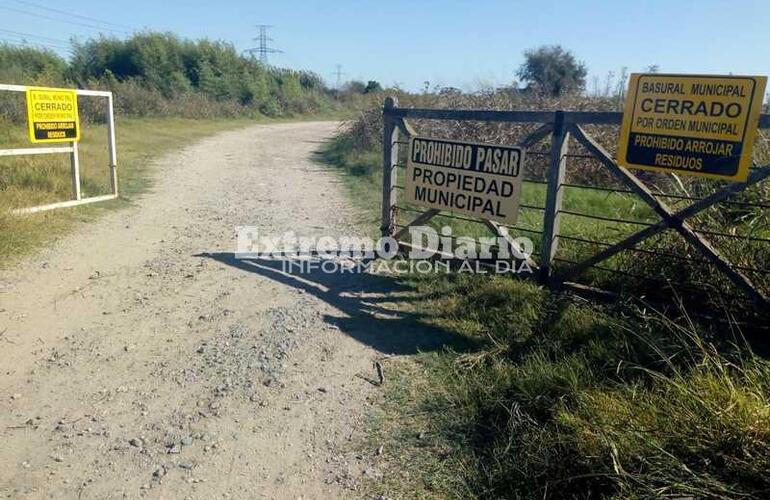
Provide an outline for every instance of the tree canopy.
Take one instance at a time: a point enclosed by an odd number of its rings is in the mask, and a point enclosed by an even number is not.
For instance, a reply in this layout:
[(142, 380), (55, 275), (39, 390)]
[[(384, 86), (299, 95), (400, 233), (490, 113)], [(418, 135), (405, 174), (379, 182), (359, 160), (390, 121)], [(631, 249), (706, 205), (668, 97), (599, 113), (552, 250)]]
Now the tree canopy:
[(543, 46), (525, 51), (524, 55), (525, 60), (519, 69), (517, 75), (532, 88), (551, 96), (559, 96), (584, 90), (587, 73), (587, 69), (584, 63), (578, 61), (571, 52), (558, 45), (552, 46)]

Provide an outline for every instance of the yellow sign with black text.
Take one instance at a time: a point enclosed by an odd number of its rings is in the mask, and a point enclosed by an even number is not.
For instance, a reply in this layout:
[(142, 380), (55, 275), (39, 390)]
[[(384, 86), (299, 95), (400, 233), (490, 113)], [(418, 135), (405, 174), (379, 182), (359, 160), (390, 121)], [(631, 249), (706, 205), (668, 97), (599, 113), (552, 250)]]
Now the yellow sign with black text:
[(517, 220), (523, 175), (524, 149), (517, 147), (473, 143), (412, 136), (409, 143), (406, 176), (404, 188), (407, 201), (416, 205), (470, 215), (483, 219), (514, 224)]
[(80, 140), (80, 127), (76, 91), (69, 89), (41, 88), (31, 88), (26, 90), (26, 101), (30, 142), (35, 143), (75, 142)]
[(725, 76), (646, 74), (631, 74), (619, 142), (617, 158), (619, 164), (626, 167), (685, 174), (731, 181), (746, 181), (751, 163), (751, 154), (762, 106), (767, 78), (755, 76)]

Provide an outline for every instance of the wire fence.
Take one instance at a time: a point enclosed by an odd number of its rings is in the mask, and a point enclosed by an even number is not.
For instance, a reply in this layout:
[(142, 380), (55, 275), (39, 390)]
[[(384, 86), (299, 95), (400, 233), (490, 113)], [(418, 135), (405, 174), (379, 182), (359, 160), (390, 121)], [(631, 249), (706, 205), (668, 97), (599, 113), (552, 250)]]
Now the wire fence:
[[(761, 116), (750, 179), (745, 183), (733, 183), (642, 171), (631, 175), (616, 165), (614, 154), (622, 112), (535, 112), (399, 108), (394, 104), (384, 107), (385, 136), (394, 138), (384, 150), (384, 184), (389, 193), (383, 193), (383, 232), (393, 234), (390, 228), (406, 229), (416, 219), (435, 225), (450, 224), (454, 235), (480, 236), (489, 233), (489, 224), (473, 217), (446, 212), (429, 211), (406, 203), (402, 195), (406, 145), (411, 134), (501, 144), (523, 144), (539, 133), (537, 140), (527, 145), (524, 183), (518, 223), (503, 226), (513, 236), (529, 236), (534, 242), (537, 277), (542, 283), (556, 288), (575, 283), (610, 291), (634, 293), (665, 300), (676, 294), (702, 306), (732, 304), (738, 309), (755, 310), (757, 305), (767, 308), (770, 291), (770, 184), (761, 181), (770, 175), (770, 115)], [(549, 193), (560, 191), (561, 196), (556, 204)]]

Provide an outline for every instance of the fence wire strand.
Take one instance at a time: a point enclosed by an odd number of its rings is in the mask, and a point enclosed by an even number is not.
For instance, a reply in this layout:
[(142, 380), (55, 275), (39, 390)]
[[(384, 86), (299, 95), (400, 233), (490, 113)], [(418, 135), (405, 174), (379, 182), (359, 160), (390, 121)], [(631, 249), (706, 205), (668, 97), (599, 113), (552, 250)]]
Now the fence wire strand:
[[(650, 203), (616, 177), (609, 174), (609, 170), (587, 145), (578, 144), (577, 150), (563, 154), (560, 159), (576, 160), (567, 164), (565, 174), (570, 181), (562, 183), (556, 189), (565, 188), (564, 196), (565, 204), (570, 208), (562, 208), (560, 200), (550, 213), (596, 221), (607, 224), (586, 224), (588, 233), (581, 228), (571, 234), (561, 234), (566, 224), (562, 222), (562, 231), (556, 230), (553, 239), (605, 248), (616, 246), (625, 240), (611, 242), (623, 232), (636, 231), (662, 224), (652, 209), (638, 215), (646, 221), (623, 217), (622, 205), (608, 214), (596, 214), (590, 196), (585, 204), (575, 203), (574, 193), (583, 190), (587, 190), (627, 196), (630, 201), (638, 200), (646, 210)], [(698, 248), (683, 241), (668, 247), (674, 240), (645, 238), (646, 248), (640, 248), (639, 244), (624, 248), (608, 258), (611, 262), (601, 261), (587, 268), (653, 283), (663, 283), (676, 288), (711, 294), (716, 287), (723, 291), (724, 285), (721, 280), (730, 283), (727, 274), (716, 277), (720, 284), (701, 281), (710, 279), (715, 268), (710, 256), (701, 254)], [(736, 209), (730, 212), (724, 211), (727, 217), (755, 217), (763, 215), (762, 211), (770, 209), (770, 203), (762, 191), (734, 193), (694, 215), (688, 222), (696, 234), (705, 236), (714, 237), (715, 241), (706, 243), (717, 243), (722, 239), (746, 243), (769, 244), (770, 237), (764, 236), (766, 227), (762, 226), (756, 235), (732, 233), (729, 225), (723, 224), (720, 218), (711, 219), (706, 212), (719, 207), (731, 207)], [(729, 184), (722, 182), (701, 185), (695, 182), (692, 190), (686, 181), (657, 182), (661, 174), (636, 175), (650, 195), (677, 208), (675, 212), (686, 206), (683, 202), (700, 203)], [(532, 186), (523, 192), (528, 203), (520, 203), (520, 209), (544, 212), (549, 217), (549, 209), (542, 205), (548, 195), (543, 187), (550, 186), (549, 173), (551, 152), (547, 143), (537, 149), (526, 151), (526, 156), (534, 158), (522, 183)], [(749, 253), (739, 254), (732, 252), (725, 253), (733, 260), (740, 260), (743, 264), (730, 264), (733, 269), (757, 274), (763, 276), (770, 276), (770, 269), (764, 269), (760, 246), (746, 247), (725, 242), (728, 247), (749, 248)], [(653, 257), (641, 265), (642, 274), (613, 268), (612, 258), (625, 253), (646, 255)], [(580, 260), (584, 258), (581, 254), (584, 248), (587, 258), (595, 252), (587, 247), (565, 245), (557, 248), (553, 262), (570, 265), (580, 265), (572, 258)], [(441, 212), (435, 216), (443, 220), (482, 224), (482, 220), (452, 213)], [(538, 223), (534, 228), (521, 223), (513, 225), (501, 224), (505, 229), (538, 235), (544, 234)], [(667, 264), (663, 269), (646, 268), (648, 263), (655, 265), (655, 258), (659, 258), (692, 265)], [(658, 276), (658, 272), (665, 273), (665, 269), (670, 269), (673, 275), (682, 272), (681, 276), (686, 282)], [(597, 171), (597, 176), (572, 176), (575, 169), (585, 167), (591, 172)], [(403, 206), (395, 205), (395, 210), (419, 214), (425, 211)], [(595, 124), (600, 130), (603, 125), (617, 126), (605, 117)], [(755, 225), (743, 224), (743, 233), (753, 233), (756, 229)], [(581, 122), (584, 118), (573, 117), (570, 123), (590, 125), (590, 121)], [(668, 225), (659, 233), (676, 230), (674, 225)], [(608, 147), (608, 155), (615, 161), (614, 148)], [(594, 132), (594, 128), (587, 127), (591, 134), (598, 139), (604, 138)], [(589, 283), (603, 283), (602, 278), (590, 278)], [(678, 248), (689, 248), (687, 253), (676, 253)], [(599, 170), (591, 169), (590, 161), (599, 165)], [(404, 185), (393, 185), (394, 189), (404, 190)], [(406, 168), (405, 163), (396, 163), (397, 168)], [(596, 233), (586, 236), (592, 228), (596, 228)], [(595, 115), (591, 113), (575, 113), (581, 116)], [(397, 141), (396, 144), (408, 144), (408, 141)], [(634, 213), (627, 209), (628, 214), (633, 217)], [(399, 224), (395, 225), (400, 228), (409, 227)], [(577, 144), (573, 135), (570, 141)], [(435, 118), (419, 118), (427, 121)], [(680, 243), (691, 246), (680, 247)], [(756, 163), (751, 170), (758, 168)], [(548, 238), (543, 238), (544, 245)]]

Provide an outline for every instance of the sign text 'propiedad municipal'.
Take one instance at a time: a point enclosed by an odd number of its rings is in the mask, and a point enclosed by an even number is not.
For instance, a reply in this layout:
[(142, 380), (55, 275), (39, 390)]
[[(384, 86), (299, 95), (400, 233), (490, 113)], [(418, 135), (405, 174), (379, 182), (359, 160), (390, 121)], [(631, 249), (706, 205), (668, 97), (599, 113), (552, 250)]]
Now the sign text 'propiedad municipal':
[(751, 152), (758, 124), (767, 78), (747, 76), (667, 75), (661, 74), (631, 74), (617, 156), (619, 164), (627, 167), (686, 174), (725, 180), (742, 181), (746, 179), (751, 162)]
[(29, 88), (26, 92), (26, 99), (30, 142), (35, 143), (75, 142), (80, 140), (80, 127), (76, 91), (67, 89), (41, 88)]
[(418, 137), (411, 137), (409, 145), (405, 185), (406, 200), (416, 205), (459, 213), (504, 223), (515, 223), (517, 219), (523, 174), (524, 149), (517, 147), (483, 144)]

